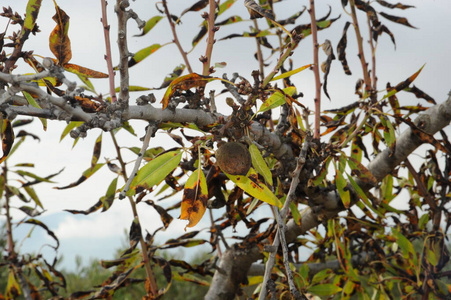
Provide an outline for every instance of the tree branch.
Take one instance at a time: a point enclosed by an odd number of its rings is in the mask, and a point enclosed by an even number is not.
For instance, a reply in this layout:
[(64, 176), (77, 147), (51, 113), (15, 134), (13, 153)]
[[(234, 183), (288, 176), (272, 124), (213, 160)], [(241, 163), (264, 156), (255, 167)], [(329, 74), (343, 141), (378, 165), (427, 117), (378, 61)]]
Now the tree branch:
[(110, 27), (108, 23), (107, 17), (107, 13), (106, 8), (108, 4), (106, 0), (101, 0), (102, 16), (101, 21), (103, 25), (104, 33), (105, 46), (106, 50), (105, 58), (107, 65), (108, 72), (109, 78), (109, 86), (111, 99), (112, 103), (117, 101), (114, 83), (114, 79), (115, 73), (113, 69), (112, 58), (111, 48), (110, 35)]
[(315, 9), (315, 0), (310, 0), (310, 7), (309, 12), (311, 20), (311, 31), (313, 46), (313, 69), (315, 81), (315, 96), (314, 100), (315, 106), (314, 131), (313, 135), (315, 139), (320, 139), (320, 124), (321, 102), (321, 83), (319, 71), (319, 60), (318, 53), (319, 47), (317, 33), (317, 29)]
[[(256, 261), (264, 257), (257, 246), (246, 245), (246, 247), (241, 247), (238, 245), (234, 245), (224, 253), (219, 263), (220, 271), (216, 271), (206, 297), (206, 299), (234, 299), (236, 293), (245, 278), (237, 276), (234, 272), (235, 268), (240, 268), (242, 273), (246, 273), (251, 264)], [(332, 191), (327, 194), (318, 196), (323, 204), (323, 208), (319, 211), (313, 211), (312, 208), (308, 207), (301, 211), (301, 220), (299, 225), (292, 219), (288, 221), (285, 235), (288, 243), (293, 242), (299, 235), (304, 234), (309, 230), (316, 227), (323, 222), (336, 216), (341, 211), (345, 210), (336, 191)], [(379, 182), (410, 155), (413, 151), (423, 143), (419, 138), (415, 136), (410, 127), (401, 134), (397, 140), (395, 151), (391, 154), (390, 149), (386, 149), (377, 156), (367, 167), (373, 174)], [(414, 123), (421, 127), (422, 130), (432, 135), (448, 125), (451, 120), (451, 92), (450, 97), (444, 103), (433, 106), (424, 113), (419, 115), (416, 119)], [(368, 191), (373, 186), (365, 185), (361, 181), (356, 180), (364, 191)]]

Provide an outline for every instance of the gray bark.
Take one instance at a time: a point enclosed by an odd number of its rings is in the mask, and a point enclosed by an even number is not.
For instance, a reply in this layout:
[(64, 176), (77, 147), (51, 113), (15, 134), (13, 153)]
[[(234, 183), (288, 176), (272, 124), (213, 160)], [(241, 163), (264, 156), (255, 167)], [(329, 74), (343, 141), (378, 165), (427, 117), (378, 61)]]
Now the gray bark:
[[(221, 299), (234, 299), (241, 283), (245, 282), (244, 276), (248, 271), (252, 264), (263, 257), (257, 245), (247, 250), (247, 255), (241, 252), (237, 253), (238, 246), (235, 245), (227, 250), (223, 255), (219, 264), (223, 272), (216, 271), (213, 278), (212, 283), (205, 297), (206, 300)], [(380, 153), (369, 163), (368, 168), (379, 182), (410, 155), (413, 151), (421, 145), (422, 141), (412, 133), (412, 129), (408, 128), (397, 138), (396, 147), (394, 153), (390, 153), (390, 149), (386, 149)], [(323, 211), (315, 212), (309, 206), (301, 212), (301, 225), (297, 225), (292, 219), (287, 222), (286, 237), (288, 243), (292, 242), (300, 235), (304, 234), (309, 230), (318, 226), (321, 222), (334, 217), (341, 211), (345, 210), (342, 204), (337, 192), (333, 191), (326, 195), (322, 195), (323, 199), (319, 199), (324, 205)], [(451, 120), (451, 92), (450, 96), (444, 103), (435, 105), (422, 114), (417, 117), (414, 122), (420, 129), (429, 134), (433, 135), (445, 127), (448, 126)], [(373, 187), (372, 186), (364, 185), (360, 182), (361, 186), (365, 192)], [(243, 273), (238, 276), (235, 271), (238, 269)]]

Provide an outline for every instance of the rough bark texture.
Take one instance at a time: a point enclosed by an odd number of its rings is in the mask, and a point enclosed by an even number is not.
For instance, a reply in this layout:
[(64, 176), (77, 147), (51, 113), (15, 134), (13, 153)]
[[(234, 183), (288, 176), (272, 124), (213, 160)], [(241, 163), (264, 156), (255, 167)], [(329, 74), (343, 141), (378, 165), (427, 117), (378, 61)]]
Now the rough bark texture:
[[(255, 262), (263, 257), (256, 245), (251, 248), (244, 251), (236, 244), (224, 253), (219, 264), (219, 268), (215, 273), (209, 291), (204, 299), (233, 299), (239, 290), (241, 283), (245, 282), (245, 277), (251, 265)], [(421, 145), (422, 141), (412, 133), (412, 129), (408, 128), (397, 139), (396, 147), (394, 153), (387, 149), (380, 153), (367, 167), (373, 174), (379, 182), (410, 155), (413, 151)], [(322, 203), (325, 205), (323, 211), (314, 212), (309, 206), (301, 212), (301, 225), (297, 225), (292, 219), (287, 223), (286, 237), (288, 244), (298, 236), (304, 233), (310, 229), (316, 227), (323, 221), (335, 217), (339, 212), (344, 210), (337, 192), (333, 191), (323, 196)], [(422, 114), (417, 117), (414, 122), (420, 129), (429, 134), (433, 135), (448, 125), (451, 120), (451, 93), (449, 99), (441, 104), (435, 105)], [(361, 186), (366, 192), (373, 186)], [(238, 269), (241, 273), (237, 274)]]

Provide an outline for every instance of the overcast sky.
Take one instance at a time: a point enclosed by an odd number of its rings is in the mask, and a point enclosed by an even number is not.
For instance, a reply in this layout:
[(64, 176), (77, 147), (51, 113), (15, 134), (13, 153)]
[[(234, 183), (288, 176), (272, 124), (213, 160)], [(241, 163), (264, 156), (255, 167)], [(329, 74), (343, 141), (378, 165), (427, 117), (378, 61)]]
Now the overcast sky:
[[(37, 189), (47, 213), (38, 218), (46, 223), (60, 239), (61, 245), (59, 253), (65, 255), (65, 267), (74, 268), (74, 254), (105, 259), (113, 258), (113, 253), (121, 244), (125, 236), (123, 231), (131, 225), (132, 213), (127, 202), (116, 200), (112, 208), (106, 213), (95, 213), (88, 216), (72, 215), (62, 209), (85, 210), (94, 204), (104, 194), (114, 175), (105, 168), (77, 188), (60, 191), (51, 188), (74, 182), (89, 166), (95, 139), (101, 134), (99, 130), (88, 131), (88, 138), (81, 141), (72, 149), (73, 140), (69, 137), (60, 142), (60, 134), (65, 125), (60, 122), (50, 122), (47, 132), (43, 132), (39, 121), (35, 121), (32, 128), (23, 128), (41, 136), (41, 142), (31, 140), (9, 159), (9, 165), (21, 162), (32, 162), (36, 164), (36, 173), (45, 176), (65, 168), (64, 172), (54, 180), (58, 183), (45, 185)], [(407, 17), (416, 30), (381, 19), (396, 36), (396, 50), (387, 35), (381, 36), (377, 51), (378, 88), (382, 91), (387, 81), (394, 85), (404, 80), (426, 64), (424, 69), (414, 84), (429, 94), (439, 102), (444, 102), (451, 87), (450, 73), (451, 67), (449, 29), (451, 25), (451, 6), (448, 0), (419, 0), (404, 2), (417, 8), (403, 11), (383, 9), (387, 13)], [(58, 4), (71, 17), (69, 33), (73, 53), (71, 62), (97, 70), (106, 72), (105, 49), (102, 31), (100, 1), (89, 0), (67, 1), (59, 0)], [(332, 101), (324, 100), (324, 107), (340, 107), (357, 100), (354, 91), (355, 82), (362, 76), (356, 56), (354, 32), (351, 27), (348, 31), (348, 44), (347, 55), (353, 75), (348, 77), (344, 75), (339, 62), (334, 61), (328, 83), (329, 91)], [(220, 76), (224, 73), (238, 72), (249, 79), (251, 71), (259, 67), (253, 57), (256, 42), (252, 39), (240, 38), (218, 42), (215, 46), (212, 63), (227, 61), (227, 68), (217, 70), (214, 75)], [(157, 51), (145, 61), (131, 69), (130, 84), (150, 87), (159, 86), (165, 76), (183, 61), (175, 45), (171, 44)], [(38, 23), (42, 32), (28, 40), (24, 48), (42, 56), (52, 56), (48, 46), (48, 37), (55, 24), (51, 19), (55, 12), (52, 1), (43, 1)], [(172, 40), (167, 20), (163, 19), (146, 37), (131, 37), (139, 32), (134, 21), (129, 21), (129, 50), (134, 52), (155, 43), (164, 44)], [(330, 29), (319, 32), (319, 42), (330, 39), (335, 49), (341, 35), (345, 21), (349, 20), (338, 1), (318, 1), (317, 16), (322, 17), (328, 12), (328, 2), (333, 6), (331, 17), (342, 16)], [(192, 37), (197, 33), (202, 19), (199, 13), (191, 12), (182, 17), (183, 24), (177, 28), (183, 46), (186, 51), (190, 50)], [(311, 105), (314, 91), (313, 74), (309, 71), (305, 71), (292, 77), (298, 89), (304, 93), (304, 105)], [(292, 58), (295, 62), (295, 68), (312, 62), (311, 39), (307, 38), (300, 44)], [(151, 208), (140, 205), (140, 217), (144, 228), (151, 232), (161, 226), (158, 214)], [(291, 0), (281, 4), (276, 4), (276, 12), (279, 19), (288, 17), (308, 5), (308, 1)], [(139, 15), (141, 19), (146, 20), (157, 14), (153, 1), (138, 0), (130, 5)], [(40, 229), (36, 229), (31, 238), (22, 243), (24, 251), (40, 251), (43, 239), (54, 244)], [(140, 146), (139, 137), (143, 135), (144, 122), (134, 122), (137, 138), (124, 131), (120, 133), (118, 139), (125, 146)], [(174, 220), (168, 231), (161, 235), (160, 241), (183, 234), (186, 221)], [(202, 66), (198, 59), (205, 50), (205, 44), (203, 40), (189, 56), (194, 71), (201, 74)], [(217, 33), (217, 39), (234, 32), (248, 31), (251, 22), (222, 27)], [(117, 59), (114, 1), (110, 1), (108, 18), (112, 26), (111, 34), (115, 63)], [(0, 0), (0, 6), (10, 6), (21, 14), (25, 11), (26, 0)], [(108, 134), (104, 133), (103, 151), (101, 157), (112, 158), (116, 157)], [(226, 13), (219, 20), (232, 15), (246, 16), (243, 0), (239, 1)], [(187, 5), (197, 1), (169, 1), (171, 12), (178, 16)], [(151, 143), (152, 147), (159, 145), (176, 146), (164, 133), (158, 133)], [(427, 104), (409, 94), (398, 96), (402, 105)], [(108, 93), (107, 80), (92, 80), (98, 92)], [(308, 14), (304, 13), (295, 24), (304, 24), (309, 22)], [(209, 223), (207, 218), (193, 229), (207, 228)], [(30, 228), (23, 227), (16, 239), (24, 236)], [(5, 18), (0, 18), (0, 33), (6, 26)], [(362, 32), (366, 35), (365, 20), (361, 18)], [(126, 160), (135, 158), (124, 150)], [(22, 72), (31, 72), (29, 68), (18, 68)], [(274, 66), (277, 56), (269, 60)], [(158, 91), (156, 95), (159, 100), (163, 91)], [(265, 22), (260, 19), (259, 24), (263, 29)], [(222, 86), (211, 84), (218, 91)], [(325, 60), (324, 54), (320, 53), (321, 60)], [(380, 9), (375, 3), (374, 8)], [(132, 94), (132, 99), (138, 97)]]

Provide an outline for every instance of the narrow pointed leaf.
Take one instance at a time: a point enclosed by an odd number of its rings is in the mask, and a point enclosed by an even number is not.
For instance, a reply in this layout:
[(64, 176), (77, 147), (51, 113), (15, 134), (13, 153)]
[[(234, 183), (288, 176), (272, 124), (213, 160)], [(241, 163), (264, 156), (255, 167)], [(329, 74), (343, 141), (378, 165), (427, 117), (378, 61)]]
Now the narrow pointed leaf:
[(102, 132), (97, 139), (94, 146), (93, 153), (91, 161), (91, 168), (94, 168), (98, 161), (101, 153), (102, 141)]
[(176, 151), (171, 151), (163, 154), (155, 158), (142, 167), (138, 172), (136, 176), (132, 182), (130, 188), (135, 191), (138, 189), (149, 189), (163, 181), (165, 177), (173, 171), (178, 165), (181, 159), (182, 152), (178, 150)]
[[(22, 92), (25, 97), (30, 105), (36, 108), (41, 108), (34, 98), (28, 93), (24, 91)], [(43, 130), (46, 131), (47, 129), (47, 119), (43, 118), (39, 118), (43, 126)]]
[(274, 77), (271, 81), (273, 81), (286, 78), (296, 74), (306, 69), (311, 67), (312, 65), (313, 64), (310, 64), (303, 66), (299, 68), (286, 72), (278, 76)]
[(383, 12), (379, 12), (380, 15), (389, 20), (396, 23), (412, 28), (417, 28), (410, 24), (406, 18), (402, 17), (395, 16), (387, 14)]
[(88, 78), (109, 78), (108, 74), (97, 71), (84, 67), (75, 64), (67, 63), (63, 65), (63, 68), (67, 71), (75, 74), (79, 76), (82, 76)]
[(417, 77), (421, 72), (425, 65), (423, 65), (420, 69), (404, 81), (398, 84), (389, 91), (382, 99), (382, 100), (386, 98), (390, 97), (394, 95), (398, 92), (408, 87)]
[(268, 187), (263, 183), (258, 180), (258, 175), (252, 167), (246, 175), (231, 175), (226, 173), (229, 179), (230, 179), (240, 188), (250, 195), (262, 201), (275, 206), (281, 207), (283, 205), (280, 201)]
[(128, 61), (128, 66), (131, 67), (135, 65), (143, 60), (158, 50), (163, 46), (159, 44), (154, 44), (150, 46), (142, 49), (135, 53), (132, 58)]
[(28, 38), (28, 36), (35, 28), (37, 19), (41, 5), (42, 0), (29, 0), (27, 4), (26, 10), (26, 14), (23, 26), (23, 29), (21, 33), (20, 40), (24, 40)]
[(347, 182), (343, 175), (341, 171), (337, 169), (336, 172), (335, 179), (335, 183), (340, 197), (342, 201), (345, 208), (349, 208), (350, 206), (351, 199), (350, 197), (350, 193), (347, 187)]
[(29, 219), (23, 222), (24, 223), (29, 224), (36, 225), (44, 229), (47, 233), (50, 236), (55, 240), (57, 244), (55, 248), (56, 250), (59, 246), (59, 241), (54, 232), (49, 229), (44, 223), (36, 219)]
[(251, 156), (253, 166), (258, 173), (262, 175), (266, 182), (271, 186), (273, 185), (272, 173), (271, 172), (262, 155), (259, 150), (255, 144), (251, 144), (249, 147), (249, 151)]
[(296, 88), (294, 87), (288, 87), (283, 89), (283, 93), (279, 91), (277, 91), (268, 98), (261, 106), (258, 112), (256, 113), (264, 112), (271, 109), (278, 107), (286, 103), (287, 102), (287, 98), (293, 96), (296, 92)]
[(139, 36), (143, 36), (145, 35), (156, 26), (161, 19), (163, 19), (163, 16), (154, 16), (148, 20), (143, 28), (143, 29), (142, 33), (138, 35), (134, 35), (135, 37)]
[(77, 186), (86, 180), (90, 177), (96, 172), (104, 165), (106, 165), (103, 163), (101, 164), (97, 164), (92, 168), (90, 168), (84, 171), (82, 175), (77, 181), (70, 184), (66, 186), (60, 187), (53, 187), (56, 189), (64, 189), (71, 188)]
[(78, 121), (72, 121), (66, 126), (62, 133), (60, 139), (60, 143), (70, 132), (70, 131), (77, 127), (81, 126), (84, 122)]

